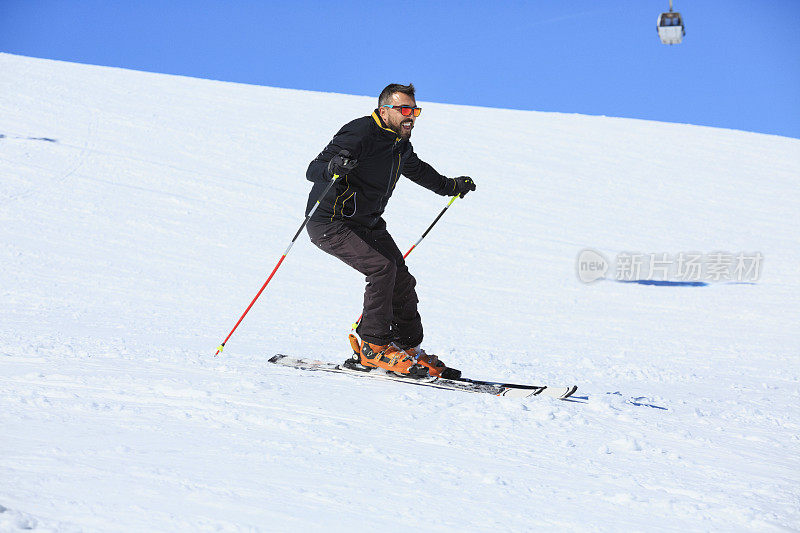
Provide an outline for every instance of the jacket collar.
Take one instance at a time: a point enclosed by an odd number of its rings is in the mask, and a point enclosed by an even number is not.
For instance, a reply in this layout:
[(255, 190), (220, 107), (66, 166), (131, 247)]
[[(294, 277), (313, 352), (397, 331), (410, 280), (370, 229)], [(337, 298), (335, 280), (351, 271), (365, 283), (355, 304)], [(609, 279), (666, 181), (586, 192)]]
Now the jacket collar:
[(378, 126), (380, 128), (392, 134), (395, 138), (395, 140), (400, 140), (400, 138), (395, 132), (385, 125), (379, 114), (377, 109), (372, 113), (372, 117)]

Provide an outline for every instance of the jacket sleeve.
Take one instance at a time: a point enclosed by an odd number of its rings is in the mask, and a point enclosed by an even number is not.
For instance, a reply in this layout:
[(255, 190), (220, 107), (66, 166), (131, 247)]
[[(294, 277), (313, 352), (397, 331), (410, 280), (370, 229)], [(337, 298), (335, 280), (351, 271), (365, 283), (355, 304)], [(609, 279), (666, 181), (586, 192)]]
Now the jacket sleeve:
[(362, 119), (357, 119), (342, 127), (339, 131), (324, 149), (315, 159), (311, 161), (307, 170), (306, 177), (309, 181), (316, 183), (326, 183), (332, 179), (328, 172), (327, 167), (330, 160), (342, 150), (348, 150), (353, 158), (358, 159), (362, 154), (365, 135)]
[(426, 188), (440, 195), (447, 196), (451, 196), (456, 194), (456, 185), (455, 180), (441, 175), (429, 164), (421, 160), (410, 147), (411, 153), (403, 167), (402, 174), (413, 181)]

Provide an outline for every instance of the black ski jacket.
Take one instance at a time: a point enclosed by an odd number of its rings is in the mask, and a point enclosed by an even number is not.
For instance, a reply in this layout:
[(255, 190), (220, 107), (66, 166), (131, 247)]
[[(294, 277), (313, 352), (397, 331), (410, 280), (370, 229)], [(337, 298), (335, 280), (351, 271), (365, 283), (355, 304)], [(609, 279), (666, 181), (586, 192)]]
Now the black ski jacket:
[(378, 224), (401, 174), (440, 195), (454, 195), (456, 190), (455, 180), (442, 176), (430, 165), (419, 159), (409, 141), (401, 139), (384, 124), (376, 110), (371, 115), (356, 119), (343, 126), (321, 153), (308, 166), (306, 178), (313, 183), (305, 212), (308, 214), (331, 179), (327, 169), (328, 162), (343, 149), (348, 150), (353, 158), (358, 159), (358, 165), (351, 173), (339, 177), (310, 219), (321, 221), (345, 220), (372, 228)]

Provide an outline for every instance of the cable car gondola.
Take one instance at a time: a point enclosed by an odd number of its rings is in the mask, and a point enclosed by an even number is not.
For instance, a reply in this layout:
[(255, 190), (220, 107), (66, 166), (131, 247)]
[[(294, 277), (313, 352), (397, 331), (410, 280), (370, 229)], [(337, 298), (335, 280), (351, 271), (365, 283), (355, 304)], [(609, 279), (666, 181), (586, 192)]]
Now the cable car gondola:
[(670, 0), (670, 8), (669, 12), (661, 13), (658, 18), (657, 25), (657, 29), (660, 39), (663, 44), (680, 44), (685, 33), (685, 29), (683, 20), (679, 12), (673, 12), (672, 0)]

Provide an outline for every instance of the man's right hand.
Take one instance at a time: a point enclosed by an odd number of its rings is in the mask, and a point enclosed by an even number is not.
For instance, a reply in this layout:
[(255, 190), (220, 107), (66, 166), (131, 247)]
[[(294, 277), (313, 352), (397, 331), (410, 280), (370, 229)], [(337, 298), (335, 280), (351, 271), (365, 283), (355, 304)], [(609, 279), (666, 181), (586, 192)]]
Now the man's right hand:
[(350, 152), (347, 150), (342, 150), (329, 161), (327, 168), (330, 178), (332, 179), (334, 175), (343, 176), (347, 174), (356, 168), (358, 164), (357, 159), (352, 158)]

